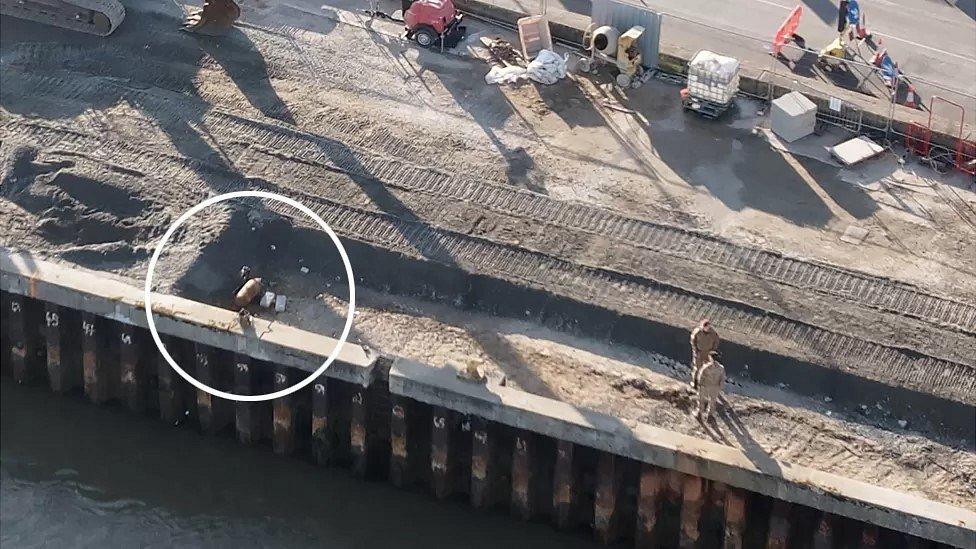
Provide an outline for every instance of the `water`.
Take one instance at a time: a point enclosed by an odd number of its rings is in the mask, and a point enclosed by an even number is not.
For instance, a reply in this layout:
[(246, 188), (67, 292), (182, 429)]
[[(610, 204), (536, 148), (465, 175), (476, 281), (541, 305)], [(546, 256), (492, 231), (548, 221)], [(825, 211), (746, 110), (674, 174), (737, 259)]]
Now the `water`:
[(439, 502), (426, 495), (403, 492), (383, 483), (356, 481), (346, 471), (321, 468), (299, 459), (277, 457), (266, 448), (246, 448), (230, 438), (206, 437), (189, 428), (173, 428), (154, 418), (137, 416), (116, 407), (97, 407), (76, 396), (60, 397), (40, 387), (20, 387), (4, 376), (0, 387), (0, 545), (6, 549), (22, 547), (261, 547), (408, 548), (591, 547), (581, 538), (557, 532), (545, 524), (521, 523), (503, 513), (479, 512), (457, 502)]

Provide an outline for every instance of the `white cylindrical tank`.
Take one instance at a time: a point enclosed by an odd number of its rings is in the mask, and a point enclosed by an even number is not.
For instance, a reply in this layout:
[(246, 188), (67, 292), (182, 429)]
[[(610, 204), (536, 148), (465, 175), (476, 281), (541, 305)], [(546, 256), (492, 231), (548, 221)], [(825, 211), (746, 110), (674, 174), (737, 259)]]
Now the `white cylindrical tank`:
[(598, 52), (611, 57), (615, 56), (618, 44), (620, 34), (618, 30), (611, 26), (602, 26), (594, 30), (591, 40), (591, 47)]

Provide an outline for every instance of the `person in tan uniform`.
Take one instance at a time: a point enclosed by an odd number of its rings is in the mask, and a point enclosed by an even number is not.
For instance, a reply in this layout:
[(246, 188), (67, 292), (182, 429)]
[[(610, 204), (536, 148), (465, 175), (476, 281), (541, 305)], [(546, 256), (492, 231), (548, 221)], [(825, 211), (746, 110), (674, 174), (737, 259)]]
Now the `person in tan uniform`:
[(697, 375), (704, 362), (711, 352), (717, 351), (720, 340), (719, 336), (715, 330), (711, 325), (710, 320), (705, 318), (692, 330), (690, 340), (692, 352), (692, 379), (691, 383), (692, 387), (697, 387)]
[(725, 367), (717, 361), (718, 353), (713, 351), (708, 354), (708, 360), (702, 365), (697, 374), (698, 403), (696, 416), (703, 421), (708, 421), (712, 416), (716, 401), (722, 393), (726, 376)]

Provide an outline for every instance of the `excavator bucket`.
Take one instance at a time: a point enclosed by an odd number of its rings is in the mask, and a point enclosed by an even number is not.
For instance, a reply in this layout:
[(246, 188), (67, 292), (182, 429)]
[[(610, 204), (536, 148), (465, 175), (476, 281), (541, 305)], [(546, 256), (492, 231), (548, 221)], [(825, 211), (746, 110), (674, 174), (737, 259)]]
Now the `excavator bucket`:
[(203, 8), (191, 12), (184, 23), (183, 30), (204, 34), (221, 34), (231, 27), (241, 14), (240, 7), (232, 0), (205, 0)]

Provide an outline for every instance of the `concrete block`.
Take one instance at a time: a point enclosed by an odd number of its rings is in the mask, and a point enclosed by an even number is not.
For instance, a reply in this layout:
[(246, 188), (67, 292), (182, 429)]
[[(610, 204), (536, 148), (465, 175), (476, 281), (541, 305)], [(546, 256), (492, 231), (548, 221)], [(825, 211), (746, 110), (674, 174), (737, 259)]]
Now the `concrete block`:
[(791, 92), (772, 101), (770, 114), (772, 131), (785, 141), (791, 142), (814, 133), (816, 122), (817, 106), (800, 92)]

